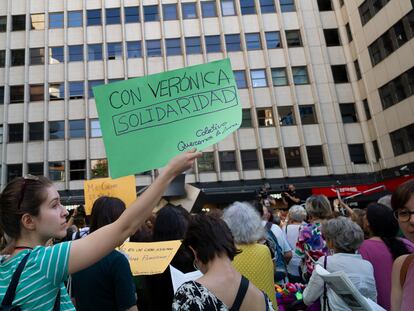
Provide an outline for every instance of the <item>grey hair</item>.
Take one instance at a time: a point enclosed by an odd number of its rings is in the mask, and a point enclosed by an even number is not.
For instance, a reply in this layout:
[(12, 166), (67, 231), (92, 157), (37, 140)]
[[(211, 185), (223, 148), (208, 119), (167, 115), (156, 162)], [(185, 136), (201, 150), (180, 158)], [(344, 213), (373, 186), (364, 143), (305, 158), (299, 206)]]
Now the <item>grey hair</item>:
[(264, 237), (264, 229), (259, 214), (252, 205), (246, 202), (235, 202), (224, 210), (223, 216), (223, 220), (226, 222), (232, 233), (236, 244), (250, 244), (255, 243)]
[(384, 205), (390, 208), (392, 208), (391, 203), (391, 199), (392, 195), (391, 194), (387, 194), (389, 195), (386, 195), (378, 199), (377, 203)]
[(305, 204), (306, 212), (307, 212), (309, 216), (316, 218), (322, 219), (326, 219), (332, 216), (332, 211), (330, 203), (326, 196), (322, 195), (313, 195), (308, 198), (307, 199)]
[(290, 219), (297, 222), (302, 222), (306, 219), (307, 215), (305, 208), (299, 205), (293, 205), (289, 210), (289, 219)]
[(360, 246), (364, 240), (364, 234), (360, 226), (348, 218), (342, 216), (329, 220), (322, 225), (322, 232), (325, 239), (330, 241), (333, 245), (335, 250), (338, 252), (350, 253), (354, 253)]

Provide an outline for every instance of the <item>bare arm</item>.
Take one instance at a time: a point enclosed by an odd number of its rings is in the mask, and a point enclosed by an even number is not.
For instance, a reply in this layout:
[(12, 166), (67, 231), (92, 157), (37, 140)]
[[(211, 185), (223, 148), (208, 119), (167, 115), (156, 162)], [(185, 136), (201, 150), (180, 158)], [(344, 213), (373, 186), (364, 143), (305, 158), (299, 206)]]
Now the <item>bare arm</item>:
[(402, 294), (402, 290), (400, 282), (400, 273), (402, 265), (404, 261), (408, 255), (404, 255), (399, 257), (394, 261), (392, 272), (392, 277), (391, 298), (391, 311), (399, 311), (401, 307)]
[(157, 204), (168, 185), (174, 178), (182, 172), (191, 167), (195, 159), (201, 156), (201, 153), (194, 150), (179, 155), (172, 159), (168, 165), (146, 191), (137, 199), (132, 204), (120, 217), (118, 220), (111, 224), (103, 227), (95, 231), (86, 237), (72, 242), (69, 259), (69, 273), (71, 274), (81, 270), (93, 264), (106, 255), (116, 247), (120, 245), (140, 227), (150, 215), (154, 206)]

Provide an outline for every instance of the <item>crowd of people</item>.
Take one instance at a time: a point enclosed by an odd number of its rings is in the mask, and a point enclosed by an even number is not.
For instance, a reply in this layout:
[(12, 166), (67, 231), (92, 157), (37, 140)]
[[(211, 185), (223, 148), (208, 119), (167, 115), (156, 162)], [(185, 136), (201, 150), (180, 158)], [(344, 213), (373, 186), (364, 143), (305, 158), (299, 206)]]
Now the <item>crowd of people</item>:
[[(302, 205), (293, 185), (289, 185), (278, 202), (266, 196), (261, 196), (250, 202), (235, 202), (224, 209), (191, 215), (184, 207), (168, 204), (154, 213), (153, 209), (168, 185), (177, 175), (189, 168), (201, 153), (193, 151), (174, 157), (150, 187), (127, 209), (119, 198), (101, 197), (95, 201), (88, 222), (82, 208), (69, 212), (61, 205), (59, 194), (47, 178), (30, 176), (17, 178), (7, 185), (0, 196), (0, 227), (3, 233), (0, 266), (0, 310), (18, 306), (22, 310), (133, 310), (148, 311), (171, 310), (242, 310), (353, 310), (351, 306), (334, 291), (316, 271), (318, 265), (331, 273), (343, 272), (358, 292), (386, 310), (397, 311), (411, 310), (414, 298), (414, 254), (414, 179), (402, 184), (392, 195), (370, 204), (364, 209), (353, 209), (341, 200), (330, 201), (324, 195), (309, 196)], [(126, 255), (115, 249), (127, 240), (135, 242), (182, 240), (182, 244), (165, 272), (159, 274), (133, 277)], [(290, 284), (300, 284), (301, 294), (292, 304), (281, 304), (274, 286)], [(173, 268), (185, 273), (200, 271), (200, 277), (187, 281), (174, 290), (171, 273)]]

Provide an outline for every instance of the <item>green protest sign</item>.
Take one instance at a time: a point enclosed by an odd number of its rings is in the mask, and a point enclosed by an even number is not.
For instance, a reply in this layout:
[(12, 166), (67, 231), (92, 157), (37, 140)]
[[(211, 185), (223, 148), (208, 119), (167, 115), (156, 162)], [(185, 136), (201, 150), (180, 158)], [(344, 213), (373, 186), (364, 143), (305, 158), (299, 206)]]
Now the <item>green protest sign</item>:
[(164, 166), (171, 157), (184, 151), (195, 147), (200, 150), (223, 139), (232, 132), (239, 128), (241, 121), (241, 106), (236, 84), (229, 59), (225, 59), (204, 64), (109, 84), (93, 87), (105, 147), (109, 165), (111, 178), (116, 178), (137, 173)]

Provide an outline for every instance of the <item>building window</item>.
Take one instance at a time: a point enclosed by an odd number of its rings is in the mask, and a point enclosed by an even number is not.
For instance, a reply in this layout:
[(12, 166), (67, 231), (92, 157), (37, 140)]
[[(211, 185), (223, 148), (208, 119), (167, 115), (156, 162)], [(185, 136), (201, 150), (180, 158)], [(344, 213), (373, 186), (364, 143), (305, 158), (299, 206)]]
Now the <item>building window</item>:
[(353, 123), (358, 122), (357, 114), (355, 108), (355, 104), (353, 103), (346, 103), (342, 104), (343, 103), (339, 104), (343, 123)]
[(88, 59), (89, 61), (102, 60), (102, 44), (100, 43), (96, 44), (89, 44), (88, 47)]
[(186, 53), (187, 55), (194, 54), (200, 54), (201, 52), (201, 42), (200, 37), (189, 37), (185, 38), (186, 49)]
[(120, 14), (120, 9), (118, 8), (107, 8), (106, 11), (106, 24), (108, 25), (115, 24), (119, 24), (121, 23)]
[(240, 2), (241, 11), (242, 15), (255, 14), (256, 14), (255, 1), (253, 0), (239, 0)]
[(4, 86), (0, 86), (0, 105), (3, 105), (4, 103)]
[(302, 45), (300, 30), (291, 30), (285, 32), (286, 34), (286, 38), (288, 47), (301, 47)]
[(81, 119), (83, 120), (69, 120), (69, 138), (81, 138), (85, 137), (86, 133), (85, 128), (85, 120)]
[(11, 164), (7, 165), (7, 182), (9, 182), (18, 177), (21, 177), (22, 175), (22, 164)]
[(25, 62), (25, 49), (18, 49), (14, 50), (11, 50), (11, 66), (24, 66)]
[(306, 66), (299, 66), (297, 67), (292, 67), (292, 72), (293, 76), (294, 84), (297, 85), (309, 84), (309, 79), (308, 75), (307, 68)]
[(275, 5), (273, 0), (259, 0), (260, 4), (261, 12), (263, 14), (267, 13), (271, 13), (276, 12)]
[(234, 151), (222, 151), (220, 152), (219, 153), (220, 165), (221, 171), (233, 171), (237, 170), (236, 162), (235, 153)]
[(177, 8), (177, 4), (173, 3), (175, 4), (163, 4), (163, 19), (166, 20), (176, 20), (178, 19)]
[(271, 49), (282, 48), (282, 45), (280, 39), (280, 32), (276, 31), (271, 31), (273, 32), (265, 32), (265, 37), (266, 41), (267, 49)]
[(285, 150), (285, 155), (287, 167), (301, 167), (303, 166), (301, 157), (300, 148), (298, 147), (286, 147)]
[(61, 45), (60, 47), (50, 47), (49, 50), (49, 64), (53, 64), (62, 63), (64, 62), (64, 49)]
[(327, 46), (340, 46), (341, 44), (338, 29), (336, 28), (332, 28), (334, 29), (325, 29), (323, 30), (326, 43)]
[(59, 100), (63, 100), (64, 98), (64, 84), (63, 82), (61, 83), (55, 83), (49, 84), (49, 99), (50, 101)]
[(161, 40), (146, 40), (147, 56), (150, 57), (155, 57), (162, 56), (161, 45)]
[(71, 45), (73, 46), (68, 46), (69, 58), (69, 62), (82, 61), (83, 61), (83, 45)]
[(355, 164), (363, 164), (367, 163), (367, 162), (365, 154), (364, 145), (362, 144), (349, 144), (348, 147), (350, 155), (351, 161)]
[(236, 79), (237, 88), (240, 89), (247, 88), (247, 86), (245, 70), (237, 70), (239, 71), (234, 71), (235, 81)]
[(296, 11), (295, 7), (294, 0), (280, 0), (281, 12), (292, 12)]
[(11, 104), (15, 103), (19, 103), (24, 102), (24, 86), (22, 85), (17, 85), (15, 86), (10, 86), (10, 102)]
[(398, 22), (391, 28), (394, 30), (394, 37), (395, 35), (397, 45), (396, 48), (397, 49), (406, 43), (408, 39), (404, 27), (402, 20)]
[(258, 33), (247, 33), (246, 35), (245, 33), (246, 46), (247, 50), (261, 50), (262, 48), (261, 40), (260, 38), (260, 34)]
[(212, 36), (205, 36), (205, 41), (207, 53), (210, 53), (221, 52), (221, 45), (220, 36), (218, 35), (214, 35)]
[(23, 140), (23, 123), (19, 123), (17, 124), (9, 124), (8, 129), (9, 129), (9, 133), (8, 141), (9, 143), (16, 142), (22, 142)]
[(317, 4), (318, 4), (319, 11), (331, 11), (333, 10), (331, 0), (317, 0)]
[(221, 0), (221, 5), (222, 15), (225, 16), (231, 16), (236, 14), (235, 11), (235, 9), (234, 0)]
[(141, 41), (128, 41), (127, 44), (127, 57), (130, 58), (138, 58), (142, 57), (142, 52)]
[(0, 68), (4, 68), (5, 67), (5, 63), (6, 51), (4, 50), (0, 50)]
[(3, 142), (3, 125), (0, 125), (0, 144), (4, 143)]
[(363, 102), (364, 109), (367, 120), (370, 120), (372, 118), (369, 106), (368, 101), (367, 99), (364, 99)]
[(34, 141), (43, 140), (44, 138), (44, 123), (42, 122), (31, 122), (33, 123), (29, 123), (29, 141)]
[(273, 86), (284, 86), (288, 85), (288, 80), (286, 70), (286, 68), (272, 68), (271, 71), (272, 76)]
[(30, 85), (30, 101), (43, 101), (44, 99), (44, 85), (42, 84), (40, 85)]
[(63, 28), (64, 24), (64, 16), (63, 12), (59, 12), (57, 13), (49, 13), (49, 27), (50, 29), (57, 28)]
[(280, 106), (282, 107), (278, 107), (279, 123), (281, 126), (296, 125), (296, 121), (293, 110), (293, 106)]
[(181, 55), (182, 54), (181, 47), (181, 39), (177, 38), (172, 38), (174, 39), (166, 39), (166, 44), (167, 56)]
[(82, 15), (82, 11), (69, 11), (68, 14), (68, 27), (82, 27), (83, 23)]
[(386, 84), (379, 88), (379, 93), (383, 108), (386, 109), (395, 104), (396, 104), (410, 96), (414, 94), (414, 68), (412, 68), (407, 71)]
[(349, 81), (346, 65), (333, 65), (331, 66), (332, 74), (334, 79), (334, 83), (348, 83)]
[(371, 60), (372, 66), (374, 66), (380, 62), (381, 62), (382, 59), (380, 47), (378, 41), (374, 41), (368, 48)]
[(48, 163), (49, 169), (49, 179), (52, 181), (64, 181), (65, 179), (65, 163), (64, 161), (61, 161), (57, 162), (50, 162)]
[(102, 137), (102, 134), (99, 119), (90, 119), (90, 137), (96, 138), (97, 137)]
[(351, 29), (349, 24), (348, 22), (345, 26), (348, 39), (348, 41), (349, 43), (353, 41), (353, 39)]
[(256, 69), (250, 71), (251, 76), (252, 86), (254, 88), (263, 87), (267, 87), (267, 83), (266, 74), (264, 69)]
[(381, 157), (378, 145), (377, 140), (375, 140), (371, 143), (373, 143), (373, 147), (376, 160), (377, 163)]
[(144, 6), (144, 21), (146, 22), (155, 21), (159, 21), (159, 18), (158, 5), (151, 5), (147, 6)]
[(359, 11), (362, 25), (364, 25), (374, 16), (391, 0), (366, 0), (358, 7)]
[(0, 33), (2, 32), (6, 32), (7, 28), (7, 16), (0, 16)]
[(76, 160), (74, 161), (70, 161), (69, 166), (70, 164), (70, 180), (81, 180), (86, 179), (86, 161), (84, 160)]
[(31, 175), (38, 176), (42, 176), (44, 175), (43, 170), (43, 166), (44, 168), (43, 162), (39, 163), (28, 163), (28, 173)]
[(111, 43), (107, 43), (107, 50), (108, 56), (107, 54), (108, 60), (122, 59), (123, 55), (122, 54), (122, 43), (120, 42), (115, 42)]
[(243, 128), (250, 128), (252, 127), (252, 123), (251, 110), (249, 109), (242, 109), (242, 121), (240, 127)]
[(214, 1), (202, 1), (201, 4), (202, 14), (203, 18), (214, 17), (218, 16), (217, 15), (216, 6), (216, 2)]
[(393, 148), (394, 155), (396, 156), (413, 151), (414, 151), (414, 123), (410, 125), (392, 132), (390, 134), (391, 143)]
[[(31, 14), (30, 19), (31, 29), (34, 30), (44, 30), (45, 26), (45, 14), (41, 13), (42, 14)], [(1, 16), (0, 18), (0, 28), (1, 26)], [(5, 27), (4, 30), (5, 32)], [(0, 31), (1, 33), (1, 28)]]
[(272, 148), (270, 149), (263, 149), (262, 151), (264, 163), (265, 168), (269, 169), (280, 168), (279, 152), (277, 148)]
[(64, 139), (65, 137), (65, 126), (64, 121), (49, 121), (49, 140), (55, 140)]
[(354, 62), (355, 71), (356, 71), (357, 80), (360, 80), (362, 77), (359, 64), (358, 60), (356, 59)]
[(93, 87), (104, 84), (104, 80), (88, 80), (88, 98), (94, 98), (93, 89)]
[(272, 108), (257, 108), (256, 110), (258, 121), (259, 128), (260, 127), (272, 127), (275, 125)]
[(303, 125), (313, 124), (317, 124), (317, 119), (314, 109), (315, 111), (314, 105), (300, 105), (299, 108), (299, 112), (302, 124)]
[(21, 31), (25, 30), (26, 20), (26, 15), (12, 15), (12, 31)]
[(101, 17), (101, 9), (96, 9), (94, 10), (88, 10), (87, 13), (87, 26), (91, 26), (100, 25), (102, 24)]
[(80, 99), (84, 97), (84, 83), (83, 81), (75, 82), (71, 81), (70, 83), (69, 81), (69, 99)]
[(228, 52), (239, 51), (241, 51), (241, 47), (240, 34), (226, 34), (225, 36), (226, 48)]
[(196, 6), (195, 2), (190, 2), (188, 3), (182, 3), (182, 18), (185, 19), (193, 19), (197, 18), (197, 15)]
[(202, 157), (198, 158), (197, 161), (198, 171), (201, 172), (213, 172), (215, 171), (214, 160), (214, 153), (212, 152), (203, 152), (203, 153)]
[(138, 6), (135, 6), (131, 7), (124, 7), (125, 23), (136, 23), (140, 22), (139, 15), (139, 8)]
[(95, 160), (91, 160), (91, 178), (103, 178), (108, 177), (108, 163), (107, 159), (97, 159)]
[(30, 65), (42, 65), (45, 63), (45, 59), (44, 48), (31, 48), (30, 51)]
[(308, 156), (309, 164), (309, 166), (313, 167), (314, 166), (324, 166), (325, 164), (324, 159), (322, 146), (307, 146), (306, 148)]
[(259, 169), (257, 154), (256, 150), (241, 150), (241, 158), (243, 169), (244, 170), (254, 170)]

